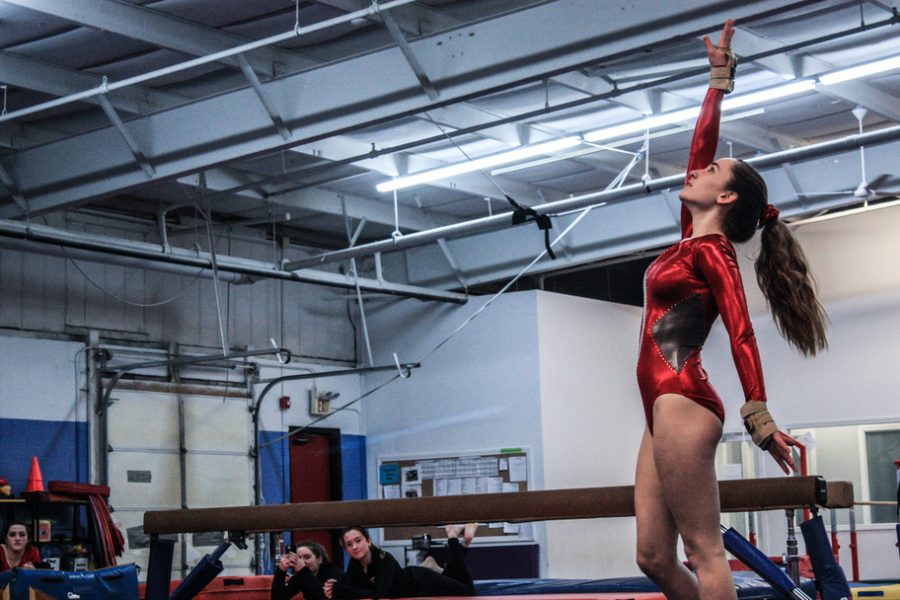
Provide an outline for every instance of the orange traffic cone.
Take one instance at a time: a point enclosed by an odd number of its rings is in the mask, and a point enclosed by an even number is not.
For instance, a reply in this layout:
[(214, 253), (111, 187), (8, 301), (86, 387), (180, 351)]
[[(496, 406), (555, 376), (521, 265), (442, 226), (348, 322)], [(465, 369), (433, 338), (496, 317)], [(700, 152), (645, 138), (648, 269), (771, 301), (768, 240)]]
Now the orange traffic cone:
[(33, 456), (29, 478), (27, 484), (27, 492), (40, 492), (44, 491), (43, 479), (37, 457)]

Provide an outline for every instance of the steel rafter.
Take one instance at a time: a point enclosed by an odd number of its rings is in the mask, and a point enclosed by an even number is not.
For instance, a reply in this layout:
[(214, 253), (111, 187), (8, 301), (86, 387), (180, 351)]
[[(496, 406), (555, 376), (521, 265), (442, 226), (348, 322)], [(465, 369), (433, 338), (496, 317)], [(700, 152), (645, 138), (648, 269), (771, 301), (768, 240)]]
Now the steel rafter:
[[(419, 112), (436, 105), (422, 95), (418, 80), (408, 71), (391, 67), (403, 57), (395, 47), (263, 83), (294, 135), (294, 142), (284, 142), (264, 110), (246, 111), (241, 108), (257, 101), (252, 89), (237, 90), (129, 122), (129, 130), (157, 171), (155, 179), (167, 179), (233, 160), (339, 134)], [(560, 0), (413, 41), (409, 44), (441, 94), (441, 103), (454, 103), (491, 90), (497, 90), (561, 73), (614, 56), (630, 53), (655, 42), (664, 29), (667, 37), (691, 36), (719, 28), (723, 10), (740, 19), (785, 6), (776, 0), (759, 0), (736, 7), (726, 1), (712, 6), (700, 0), (661, 5), (653, 0), (640, 0), (605, 16), (602, 30), (597, 27), (596, 3), (592, 0)], [(146, 175), (130, 161), (115, 130), (104, 129), (17, 153), (0, 161), (36, 213), (61, 208), (95, 197), (120, 192), (146, 183)], [(6, 206), (0, 216), (12, 216), (19, 212)], [(354, 81), (354, 86), (335, 86), (335, 81)], [(814, 3), (810, 0), (789, 6), (804, 6)], [(657, 17), (647, 22), (648, 13)]]

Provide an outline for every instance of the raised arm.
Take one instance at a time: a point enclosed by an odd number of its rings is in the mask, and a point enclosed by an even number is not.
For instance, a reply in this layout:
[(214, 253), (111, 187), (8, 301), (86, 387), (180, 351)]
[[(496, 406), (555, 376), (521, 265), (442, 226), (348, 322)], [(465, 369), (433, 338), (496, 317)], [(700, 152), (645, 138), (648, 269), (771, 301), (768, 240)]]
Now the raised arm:
[[(724, 25), (718, 45), (714, 46), (708, 36), (704, 38), (711, 70), (710, 86), (703, 103), (700, 114), (696, 123), (690, 149), (690, 155), (686, 177), (686, 182), (690, 175), (691, 171), (704, 168), (712, 162), (715, 157), (718, 142), (721, 111), (721, 104), (724, 94), (729, 92), (733, 86), (733, 77), (734, 59), (730, 49), (730, 44), (734, 31), (734, 22), (730, 18)], [(692, 236), (692, 222), (690, 212), (682, 204), (681, 217), (682, 239)]]

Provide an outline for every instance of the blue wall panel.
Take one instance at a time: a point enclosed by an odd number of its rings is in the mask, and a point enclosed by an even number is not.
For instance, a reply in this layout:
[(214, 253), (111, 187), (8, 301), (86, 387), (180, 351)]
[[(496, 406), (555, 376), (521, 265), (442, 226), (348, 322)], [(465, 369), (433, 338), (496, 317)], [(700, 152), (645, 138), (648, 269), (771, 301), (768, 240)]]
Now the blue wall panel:
[(87, 424), (83, 422), (59, 421), (46, 421), (27, 419), (0, 419), (0, 446), (3, 450), (0, 454), (0, 476), (8, 479), (12, 486), (14, 495), (26, 490), (31, 464), (32, 457), (37, 456), (41, 469), (44, 485), (53, 480), (88, 482), (88, 433)]
[[(271, 442), (285, 434), (281, 431), (261, 430), (259, 434), (263, 504), (278, 504), (290, 501), (290, 460), (288, 438)], [(344, 500), (363, 499), (367, 498), (366, 477), (366, 436), (347, 434), (341, 434), (342, 486), (342, 495)]]
[(367, 499), (366, 442), (365, 436), (348, 434), (342, 434), (341, 439), (343, 499), (348, 500)]
[(261, 503), (269, 505), (289, 502), (290, 497), (289, 442), (287, 437), (274, 442), (278, 438), (284, 436), (285, 432), (277, 431), (261, 430), (259, 434), (260, 454), (260, 465), (262, 498)]

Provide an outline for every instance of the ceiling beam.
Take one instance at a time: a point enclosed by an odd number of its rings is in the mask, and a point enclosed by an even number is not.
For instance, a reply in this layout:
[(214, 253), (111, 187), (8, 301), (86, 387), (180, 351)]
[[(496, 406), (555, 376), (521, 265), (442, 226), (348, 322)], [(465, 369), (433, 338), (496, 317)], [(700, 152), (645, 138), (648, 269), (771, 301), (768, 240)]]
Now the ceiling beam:
[[(343, 216), (341, 197), (346, 201), (347, 215), (355, 219), (365, 218), (371, 223), (395, 226), (393, 207), (391, 203), (381, 200), (356, 194), (345, 193), (320, 187), (311, 187), (304, 189), (272, 194), (264, 197), (246, 190), (210, 201), (212, 210), (225, 214), (234, 211), (241, 212), (241, 206), (250, 202), (256, 204), (258, 208), (269, 206), (275, 206), (292, 211), (302, 210), (337, 216)], [(435, 224), (444, 225), (460, 222), (458, 218), (440, 214), (401, 204), (399, 212), (401, 230), (418, 231), (433, 228)], [(213, 169), (205, 173), (207, 194), (216, 194), (233, 187), (236, 181), (233, 174), (220, 169)], [(199, 176), (192, 175), (179, 178), (178, 183), (193, 189), (198, 189), (200, 184)]]
[[(0, 52), (0, 71), (4, 83), (11, 86), (40, 92), (56, 96), (66, 96), (89, 89), (98, 87), (102, 82), (102, 76), (55, 65), (9, 52)], [(116, 109), (133, 114), (144, 114), (168, 108), (186, 102), (187, 98), (175, 94), (160, 92), (137, 86), (120, 89), (106, 96)], [(99, 104), (98, 98), (87, 98), (85, 102)]]
[[(413, 37), (417, 37), (453, 28), (463, 24), (463, 21), (443, 11), (427, 6), (416, 4), (409, 4), (391, 13), (401, 31)], [(371, 3), (366, 0), (315, 0), (319, 3), (349, 13), (364, 9)]]
[[(250, 41), (242, 36), (205, 26), (160, 12), (147, 7), (118, 0), (92, 0), (88, 2), (60, 2), (56, 0), (6, 0), (13, 4), (88, 27), (102, 30), (194, 56), (203, 56), (242, 45)], [(248, 53), (246, 58), (256, 72), (268, 77), (291, 72), (296, 72), (321, 63), (293, 52), (271, 47), (266, 47)], [(238, 67), (237, 59), (227, 57), (222, 62)]]
[[(435, 104), (424, 95), (411, 71), (393, 66), (404, 59), (397, 48), (387, 48), (263, 83), (293, 136), (285, 141), (257, 101), (253, 89), (241, 88), (129, 121), (128, 130), (140, 148), (144, 148), (156, 174), (149, 177), (131, 158), (114, 127), (97, 130), (0, 158), (1, 163), (36, 214), (232, 161), (338, 135), (430, 109)], [(558, 0), (481, 21), (452, 32), (423, 38), (409, 43), (446, 103), (464, 101), (477, 94), (512, 87), (602, 61), (605, 57), (638, 51), (660, 40), (718, 30), (724, 17), (704, 0), (689, 0), (661, 5), (654, 0), (634, 0), (620, 10), (610, 12), (598, 28), (595, 0)], [(783, 0), (754, 0), (726, 6), (729, 15), (738, 18), (785, 6)], [(8, 206), (0, 207), (0, 217), (20, 214)]]
[[(395, 226), (393, 207), (391, 203), (355, 195), (318, 188), (302, 190), (269, 197), (271, 202), (287, 209), (309, 210), (324, 214), (343, 216), (342, 199), (346, 202), (347, 216), (357, 220), (366, 219), (372, 223)], [(398, 209), (400, 229), (408, 231), (423, 231), (442, 224), (446, 225), (462, 222), (459, 218), (442, 215), (401, 204)]]
[[(900, 122), (900, 103), (896, 95), (889, 94), (862, 81), (848, 81), (833, 85), (816, 87), (816, 91), (824, 95), (865, 107), (895, 122)], [(758, 65), (772, 72), (789, 77), (812, 77), (825, 72), (834, 70), (836, 66), (807, 53), (791, 55), (776, 55), (754, 61)], [(735, 38), (734, 48), (737, 54), (751, 55), (777, 49), (785, 44), (763, 36), (747, 28), (739, 28), (740, 32)]]

